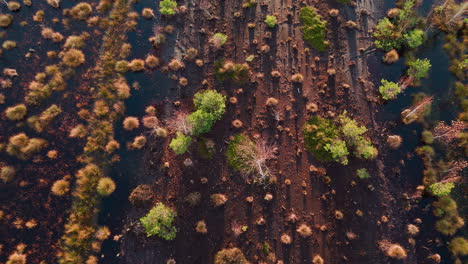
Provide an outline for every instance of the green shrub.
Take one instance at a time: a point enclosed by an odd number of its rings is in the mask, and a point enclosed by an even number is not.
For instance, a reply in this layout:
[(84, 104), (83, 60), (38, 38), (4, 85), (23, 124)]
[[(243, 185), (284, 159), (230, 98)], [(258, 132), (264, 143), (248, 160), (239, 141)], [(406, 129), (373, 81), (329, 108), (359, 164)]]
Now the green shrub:
[(354, 155), (359, 158), (364, 159), (373, 159), (377, 156), (378, 152), (376, 148), (374, 147), (370, 141), (362, 136), (368, 129), (364, 126), (360, 126), (357, 121), (352, 119), (347, 116), (346, 111), (337, 118), (340, 124), (340, 131), (345, 139), (346, 143), (349, 148), (354, 148)]
[(192, 128), (192, 135), (197, 136), (208, 132), (211, 131), (212, 127), (216, 120), (213, 114), (206, 112), (202, 110), (198, 110), (188, 115), (187, 119), (190, 124), (191, 124)]
[(230, 61), (219, 60), (215, 62), (215, 72), (217, 79), (221, 80), (222, 81), (228, 80), (232, 80), (238, 83), (245, 83), (248, 79), (250, 66), (246, 63), (238, 64)]
[(226, 105), (225, 106), (226, 97), (214, 90), (205, 90), (197, 92), (194, 96), (194, 105), (196, 110), (200, 110), (204, 112), (212, 115), (216, 120), (220, 120), (225, 111)]
[(177, 132), (176, 138), (172, 139), (172, 140), (169, 146), (170, 146), (171, 149), (178, 155), (184, 154), (188, 149), (192, 141), (192, 138), (189, 136), (187, 136), (180, 132)]
[(371, 177), (369, 173), (365, 168), (360, 168), (362, 169), (358, 169), (356, 172), (357, 176), (361, 179), (366, 179)]
[(392, 23), (387, 17), (386, 17), (378, 21), (375, 31), (373, 35), (375, 39), (374, 42), (375, 46), (386, 51), (393, 49), (399, 49), (403, 41), (400, 33), (396, 31), (397, 26)]
[(415, 48), (421, 45), (424, 41), (424, 31), (423, 31), (419, 29), (415, 29), (411, 31), (408, 31), (410, 32), (404, 34), (403, 36), (407, 46), (411, 48)]
[(429, 185), (429, 188), (433, 194), (433, 195), (438, 196), (445, 196), (450, 194), (451, 190), (455, 187), (454, 183), (450, 182), (446, 183), (440, 182)]
[(395, 99), (397, 96), (401, 91), (400, 86), (396, 83), (392, 82), (382, 79), (381, 82), (381, 86), (379, 86), (379, 91), (383, 99), (386, 100)]
[(159, 6), (160, 4), (160, 9), (161, 14), (168, 16), (171, 16), (176, 14), (177, 2), (173, 0), (161, 0)]
[(140, 218), (140, 222), (141, 222), (145, 230), (148, 237), (156, 235), (166, 240), (173, 240), (176, 236), (177, 228), (173, 226), (174, 220), (177, 215), (173, 210), (166, 206), (162, 203), (157, 203), (149, 212), (146, 216)]
[(341, 140), (338, 140), (333, 143), (329, 143), (324, 146), (324, 149), (329, 152), (332, 157), (333, 160), (339, 162), (344, 165), (348, 165), (348, 161), (347, 157), (349, 154), (349, 152), (345, 141)]
[(421, 79), (422, 78), (426, 78), (431, 67), (431, 64), (429, 59), (417, 59), (408, 62), (409, 69), (408, 70), (408, 74), (409, 76), (414, 78), (416, 81)]
[(377, 24), (373, 35), (375, 39), (374, 42), (375, 46), (386, 51), (393, 49), (399, 49), (403, 45), (413, 48), (418, 46), (422, 43), (424, 36), (422, 31), (415, 29), (421, 20), (420, 18), (414, 10), (415, 2), (414, 0), (408, 0), (404, 2), (402, 9), (398, 9), (398, 14), (390, 19), (386, 17), (380, 20)]
[(229, 249), (223, 249), (221, 250), (215, 255), (214, 264), (247, 264), (249, 263), (245, 257), (242, 251), (238, 248), (233, 248)]
[(301, 28), (304, 40), (310, 45), (320, 51), (324, 51), (328, 46), (328, 42), (325, 41), (326, 35), (326, 21), (321, 19), (323, 18), (317, 13), (315, 9), (309, 6), (305, 6), (300, 10), (299, 17), (302, 24), (303, 24)]
[(277, 24), (277, 17), (273, 15), (267, 15), (265, 20), (264, 22), (269, 26), (267, 27), (274, 28)]
[[(313, 153), (314, 157), (321, 161), (335, 161), (340, 162), (345, 160), (335, 159), (333, 154), (325, 146), (330, 146), (338, 143), (339, 145), (343, 146), (343, 144), (338, 142), (342, 141), (339, 137), (339, 132), (338, 130), (331, 120), (324, 119), (318, 116), (314, 116), (307, 122), (303, 129), (305, 145), (307, 150)], [(345, 153), (342, 150), (341, 153)]]

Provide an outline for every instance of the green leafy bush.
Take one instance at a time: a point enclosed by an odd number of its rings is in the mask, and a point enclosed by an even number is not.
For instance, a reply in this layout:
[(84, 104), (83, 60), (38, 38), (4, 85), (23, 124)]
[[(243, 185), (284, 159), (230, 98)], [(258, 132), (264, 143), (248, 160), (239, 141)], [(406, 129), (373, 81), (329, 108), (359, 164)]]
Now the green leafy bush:
[(267, 27), (274, 28), (277, 24), (277, 17), (273, 15), (267, 15), (265, 20), (264, 22), (269, 26)]
[(448, 182), (446, 183), (440, 182), (432, 184), (429, 187), (432, 193), (436, 196), (444, 196), (449, 195), (451, 191), (455, 186), (453, 182)]
[(303, 25), (301, 28), (304, 40), (310, 45), (320, 51), (324, 51), (328, 47), (328, 43), (325, 39), (326, 35), (326, 21), (321, 19), (323, 18), (316, 12), (316, 10), (309, 6), (304, 6), (300, 11), (299, 16), (300, 20)]
[(408, 71), (408, 75), (412, 77), (416, 80), (419, 80), (428, 76), (428, 73), (431, 67), (431, 64), (429, 59), (414, 59), (416, 60), (409, 61), (408, 64), (409, 68)]
[(386, 17), (380, 20), (377, 24), (373, 35), (375, 39), (374, 42), (375, 46), (386, 51), (393, 49), (399, 49), (404, 45), (410, 48), (414, 48), (423, 43), (424, 35), (422, 31), (416, 28), (419, 24), (421, 20), (420, 18), (414, 10), (415, 2), (414, 0), (408, 0), (404, 2), (402, 9), (397, 9), (398, 10), (397, 14), (391, 18)]
[(361, 179), (366, 179), (371, 177), (369, 173), (365, 168), (360, 168), (362, 169), (358, 169), (356, 172), (357, 176)]
[(230, 61), (219, 60), (215, 62), (215, 72), (217, 79), (221, 80), (222, 81), (229, 80), (233, 80), (234, 82), (241, 83), (245, 83), (248, 79), (250, 66), (246, 63), (234, 63)]
[(307, 150), (313, 153), (316, 158), (321, 161), (334, 161), (339, 162), (344, 165), (348, 164), (349, 149), (353, 148), (354, 150), (353, 154), (357, 157), (363, 159), (372, 159), (376, 157), (378, 153), (377, 149), (372, 144), (370, 141), (362, 136), (367, 130), (364, 126), (360, 126), (356, 121), (346, 116), (346, 112), (338, 117), (338, 122), (340, 126), (338, 127), (331, 121), (317, 116), (311, 118), (309, 122), (305, 126), (303, 132)]
[(374, 43), (376, 47), (384, 50), (388, 51), (392, 49), (400, 49), (403, 40), (399, 32), (396, 31), (396, 26), (386, 17), (379, 21), (376, 27), (375, 31), (373, 35), (375, 39)]
[(171, 149), (178, 155), (184, 154), (188, 149), (192, 141), (192, 138), (189, 136), (187, 136), (180, 132), (177, 132), (176, 138), (172, 139), (172, 140), (169, 146), (170, 146)]
[(200, 110), (212, 114), (215, 119), (220, 120), (225, 111), (226, 105), (225, 106), (226, 97), (215, 90), (205, 90), (198, 92), (194, 95), (194, 101), (195, 109)]
[(424, 31), (423, 31), (419, 29), (415, 29), (413, 30), (408, 32), (403, 35), (405, 41), (408, 47), (413, 48), (415, 48), (421, 45), (424, 41)]
[[(330, 146), (338, 143), (341, 147), (343, 144), (338, 142), (342, 141), (339, 137), (339, 132), (337, 128), (332, 121), (322, 118), (318, 116), (313, 116), (305, 126), (303, 130), (306, 149), (314, 154), (314, 157), (321, 161), (332, 161), (343, 162), (347, 163), (347, 161), (341, 160), (336, 153), (335, 155), (330, 152)], [(341, 153), (345, 153), (347, 151), (338, 151)], [(329, 147), (326, 148), (327, 144)]]
[(148, 237), (156, 235), (166, 240), (173, 240), (176, 236), (177, 228), (173, 226), (174, 220), (177, 215), (173, 210), (166, 206), (162, 203), (157, 203), (149, 212), (146, 216), (139, 219), (144, 228), (146, 232)]
[(159, 6), (160, 4), (160, 10), (161, 14), (168, 16), (171, 16), (176, 14), (177, 2), (173, 0), (161, 0)]
[(381, 82), (381, 86), (379, 86), (379, 91), (381, 95), (384, 100), (388, 100), (395, 99), (397, 96), (401, 91), (400, 86), (396, 83), (392, 82), (382, 79)]
[(197, 136), (202, 135), (200, 134), (208, 133), (211, 129), (216, 120), (213, 114), (205, 112), (206, 111), (201, 110), (197, 110), (189, 115), (186, 120), (191, 124), (192, 128), (192, 135)]

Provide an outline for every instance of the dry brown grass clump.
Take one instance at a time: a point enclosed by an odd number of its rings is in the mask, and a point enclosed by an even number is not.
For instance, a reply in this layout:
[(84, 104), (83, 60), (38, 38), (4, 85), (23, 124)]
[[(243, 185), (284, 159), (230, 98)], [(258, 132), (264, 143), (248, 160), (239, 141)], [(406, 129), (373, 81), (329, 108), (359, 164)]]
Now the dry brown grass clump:
[(237, 129), (242, 127), (243, 126), (243, 122), (241, 120), (237, 119), (236, 119), (232, 121), (232, 125), (234, 128), (238, 128)]
[(384, 240), (384, 241), (379, 242), (379, 248), (388, 256), (392, 258), (399, 259), (405, 259), (407, 256), (406, 250), (400, 245), (398, 244), (393, 244), (388, 241)]
[(85, 62), (85, 56), (81, 50), (76, 49), (72, 48), (64, 53), (62, 58), (62, 62), (66, 65), (73, 68), (77, 67), (81, 65)]
[(123, 122), (123, 125), (124, 129), (130, 131), (135, 129), (139, 127), (139, 122), (138, 118), (130, 116), (126, 118), (125, 118)]
[(153, 69), (159, 66), (160, 64), (160, 62), (158, 58), (152, 55), (148, 55), (145, 60), (145, 62), (146, 66), (147, 66), (151, 69)]
[(315, 255), (312, 260), (312, 263), (315, 264), (324, 264), (324, 262), (323, 258), (319, 255)]
[(196, 232), (203, 234), (206, 234), (208, 231), (206, 226), (206, 222), (203, 220), (201, 220), (197, 222), (196, 227)]
[(85, 2), (81, 2), (79, 3), (70, 9), (70, 14), (74, 19), (81, 20), (85, 20), (89, 17), (92, 12), (92, 6), (89, 4)]
[(139, 135), (141, 136), (136, 136), (130, 146), (131, 149), (139, 149), (143, 148), (146, 144), (147, 140), (145, 136)]
[(269, 106), (274, 106), (278, 104), (279, 102), (279, 100), (275, 98), (271, 97), (266, 100), (266, 105)]
[(343, 219), (344, 215), (341, 211), (337, 210), (335, 212), (335, 217), (338, 221), (339, 220)]
[(387, 139), (387, 143), (391, 148), (396, 149), (400, 147), (402, 142), (402, 138), (398, 135), (389, 135)]
[(6, 264), (26, 264), (27, 262), (27, 256), (24, 254), (17, 252), (15, 252), (9, 256), (7, 261)]
[(297, 229), (296, 231), (304, 238), (306, 238), (312, 235), (312, 231), (310, 227), (309, 226), (305, 224), (301, 224)]
[(282, 241), (280, 242), (286, 245), (290, 245), (292, 243), (292, 239), (289, 235), (285, 234), (283, 234), (280, 239)]
[(220, 207), (224, 205), (227, 202), (228, 198), (223, 194), (215, 193), (217, 194), (212, 194), (210, 198), (211, 198), (211, 201), (214, 207)]
[(399, 56), (398, 52), (394, 49), (392, 49), (384, 55), (383, 61), (386, 63), (391, 64), (399, 60)]
[(0, 14), (0, 27), (5, 28), (9, 27), (11, 24), (13, 20), (13, 16), (9, 14)]
[(18, 105), (10, 107), (9, 107), (5, 110), (5, 114), (8, 119), (13, 121), (17, 121), (22, 119), (26, 116), (27, 112), (27, 108), (26, 105), (22, 104), (18, 104)]
[(224, 249), (218, 252), (215, 257), (214, 262), (214, 264), (247, 264), (249, 263), (245, 257), (242, 251), (238, 248), (232, 248), (230, 249)]
[(69, 192), (70, 190), (70, 183), (67, 181), (63, 179), (62, 179), (54, 182), (51, 188), (52, 195), (53, 194), (57, 196), (62, 196)]
[(143, 71), (145, 68), (145, 61), (141, 59), (133, 59), (128, 65), (129, 69), (134, 72)]
[(299, 74), (295, 74), (291, 76), (291, 81), (294, 83), (302, 83), (304, 81), (304, 77), (303, 75), (298, 73)]
[(407, 231), (410, 235), (414, 235), (413, 236), (418, 234), (419, 232), (419, 227), (415, 225), (412, 224), (408, 224), (407, 227)]
[(97, 186), (97, 191), (100, 195), (104, 196), (108, 196), (114, 192), (116, 188), (116, 184), (115, 183), (111, 178), (107, 177), (100, 178)]
[(55, 8), (59, 8), (60, 6), (61, 0), (47, 0), (47, 3), (53, 7)]
[(173, 59), (168, 65), (169, 68), (173, 71), (177, 71), (181, 70), (185, 68), (185, 64), (182, 62), (176, 59)]
[(146, 19), (151, 19), (155, 17), (154, 11), (150, 8), (144, 8), (142, 11), (142, 16)]
[(4, 183), (7, 183), (14, 179), (15, 173), (16, 175), (16, 170), (11, 166), (2, 166), (0, 169), (0, 179), (3, 180)]

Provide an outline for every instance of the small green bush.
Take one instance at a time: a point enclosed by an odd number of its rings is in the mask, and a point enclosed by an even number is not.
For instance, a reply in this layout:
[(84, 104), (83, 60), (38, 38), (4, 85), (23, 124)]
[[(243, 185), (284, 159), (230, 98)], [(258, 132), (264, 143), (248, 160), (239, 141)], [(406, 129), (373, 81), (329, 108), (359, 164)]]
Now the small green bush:
[(397, 96), (401, 91), (400, 86), (396, 83), (392, 82), (382, 79), (381, 82), (381, 86), (379, 86), (379, 91), (381, 95), (384, 100), (388, 100), (395, 99)]
[[(337, 155), (333, 155), (330, 151), (330, 147), (326, 148), (326, 146), (331, 146), (335, 144), (340, 144), (338, 145), (343, 146), (342, 141), (339, 137), (339, 132), (337, 128), (332, 121), (322, 118), (318, 116), (314, 116), (305, 125), (303, 130), (306, 149), (314, 154), (314, 157), (321, 161), (336, 161), (344, 163), (342, 164), (347, 164), (347, 160), (342, 159), (343, 157), (336, 159)], [(345, 151), (341, 151), (341, 153), (345, 153)]]
[(201, 110), (197, 110), (189, 115), (187, 118), (188, 122), (191, 124), (192, 128), (192, 135), (197, 136), (208, 132), (211, 131), (212, 127), (216, 120), (213, 114), (205, 112), (206, 111)]
[(156, 235), (166, 240), (173, 240), (176, 236), (177, 230), (175, 226), (173, 226), (174, 220), (177, 215), (173, 210), (166, 206), (162, 203), (157, 203), (149, 212), (146, 216), (140, 218), (140, 222), (141, 222), (146, 232), (148, 237)]
[(161, 0), (159, 6), (160, 4), (160, 10), (161, 14), (168, 16), (171, 16), (176, 14), (177, 2), (173, 0)]
[(369, 173), (365, 168), (360, 168), (362, 169), (358, 169), (356, 172), (357, 176), (361, 179), (366, 179), (371, 177)]
[(326, 35), (326, 21), (321, 19), (323, 18), (317, 13), (315, 9), (309, 6), (304, 6), (300, 11), (299, 16), (300, 20), (303, 25), (301, 28), (303, 35), (304, 40), (310, 45), (320, 51), (324, 51), (328, 47), (328, 43), (325, 39)]
[(451, 182), (446, 183), (440, 182), (429, 185), (429, 188), (434, 196), (445, 196), (450, 194), (452, 189), (456, 186), (453, 184), (455, 183)]
[(414, 29), (416, 30), (409, 31), (409, 32), (404, 34), (403, 36), (407, 46), (411, 48), (415, 48), (421, 45), (424, 41), (424, 31), (423, 31), (419, 29)]
[(220, 120), (225, 111), (226, 105), (225, 106), (226, 97), (214, 90), (206, 90), (198, 92), (194, 95), (194, 101), (195, 109), (203, 111), (203, 112), (211, 114), (216, 120)]
[(172, 140), (169, 146), (170, 146), (171, 149), (178, 155), (184, 154), (188, 149), (192, 141), (192, 138), (189, 136), (187, 136), (180, 132), (177, 132), (176, 138), (172, 139)]
[(431, 68), (431, 64), (429, 59), (414, 59), (416, 60), (409, 61), (408, 64), (409, 68), (408, 71), (408, 75), (414, 78), (416, 81), (427, 77), (430, 69)]
[(267, 27), (274, 28), (277, 24), (277, 17), (273, 15), (267, 15), (265, 20), (264, 22), (269, 26)]

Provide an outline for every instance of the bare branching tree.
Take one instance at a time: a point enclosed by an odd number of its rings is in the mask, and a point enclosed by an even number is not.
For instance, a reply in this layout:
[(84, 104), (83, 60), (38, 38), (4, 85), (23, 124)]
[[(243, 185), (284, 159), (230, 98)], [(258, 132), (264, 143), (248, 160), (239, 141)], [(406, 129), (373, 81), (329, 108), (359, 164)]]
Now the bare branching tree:
[(434, 139), (439, 140), (445, 143), (449, 143), (456, 139), (460, 134), (462, 132), (467, 128), (466, 123), (462, 121), (453, 121), (451, 122), (451, 126), (446, 125), (445, 122), (442, 121), (437, 124), (433, 131)]
[(186, 135), (187, 135), (191, 134), (192, 130), (192, 125), (187, 120), (188, 112), (182, 111), (177, 111), (174, 115), (174, 117), (166, 121), (167, 125), (172, 131), (176, 132), (180, 132)]
[(274, 153), (275, 146), (267, 144), (265, 139), (259, 139), (254, 143), (250, 141), (240, 143), (237, 147), (235, 152), (239, 155), (238, 159), (242, 161), (242, 165), (239, 169), (241, 174), (245, 177), (251, 177), (258, 178), (261, 182), (268, 178), (270, 174), (270, 170), (267, 165), (267, 161), (276, 157)]

